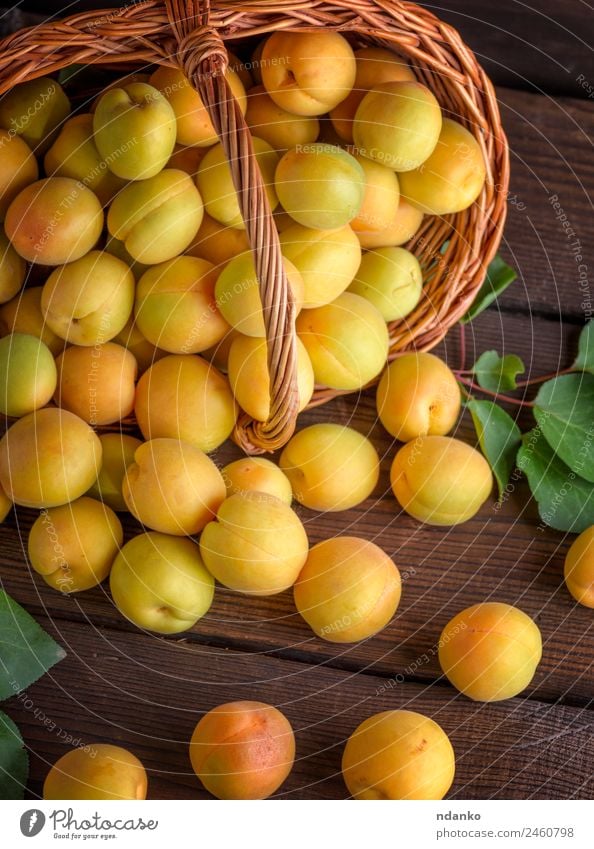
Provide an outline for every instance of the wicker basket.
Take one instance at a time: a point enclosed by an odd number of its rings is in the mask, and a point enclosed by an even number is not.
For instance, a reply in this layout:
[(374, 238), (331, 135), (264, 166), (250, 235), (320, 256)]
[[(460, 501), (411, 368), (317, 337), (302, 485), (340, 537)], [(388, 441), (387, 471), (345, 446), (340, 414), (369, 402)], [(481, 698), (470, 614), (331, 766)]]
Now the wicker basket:
[[(419, 79), (430, 87), (445, 112), (463, 123), (476, 137), (484, 153), (488, 175), (481, 197), (467, 210), (453, 215), (426, 218), (408, 247), (417, 255), (424, 270), (425, 285), (422, 300), (411, 316), (389, 325), (391, 358), (409, 349), (426, 350), (436, 345), (469, 307), (484, 277), (485, 268), (498, 247), (505, 218), (509, 170), (507, 145), (492, 84), (456, 31), (416, 4), (392, 0), (212, 0), (153, 0), (132, 3), (119, 10), (78, 14), (61, 21), (23, 30), (0, 41), (0, 94), (19, 82), (51, 73), (75, 63), (116, 65), (128, 68), (153, 63), (180, 66), (201, 95), (229, 159), (258, 273), (267, 334), (271, 400), (269, 421), (260, 424), (241, 414), (233, 437), (249, 454), (270, 451), (282, 446), (293, 433), (297, 413), (295, 311), (282, 265), (278, 237), (252, 148), (249, 130), (223, 76), (227, 63), (224, 41), (239, 46), (245, 39), (282, 29), (300, 30), (321, 26), (344, 33), (355, 46), (371, 44), (391, 48), (410, 61)], [(340, 392), (317, 386), (311, 405), (322, 404)]]

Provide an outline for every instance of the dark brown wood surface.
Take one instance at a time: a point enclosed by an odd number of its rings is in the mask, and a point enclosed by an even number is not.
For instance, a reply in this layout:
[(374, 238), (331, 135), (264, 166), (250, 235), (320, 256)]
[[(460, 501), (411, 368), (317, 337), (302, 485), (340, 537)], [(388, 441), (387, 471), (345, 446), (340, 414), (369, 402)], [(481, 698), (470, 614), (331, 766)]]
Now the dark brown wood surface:
[[(112, 740), (133, 750), (149, 768), (151, 798), (200, 798), (205, 795), (190, 768), (186, 744), (202, 712), (229, 699), (252, 698), (270, 701), (287, 713), (297, 732), (298, 760), (280, 795), (296, 798), (343, 798), (347, 793), (339, 773), (344, 740), (362, 719), (382, 709), (408, 707), (432, 715), (450, 733), (457, 755), (457, 775), (451, 798), (591, 798), (594, 790), (594, 619), (592, 611), (574, 603), (562, 581), (563, 559), (573, 537), (543, 528), (524, 481), (518, 479), (501, 509), (492, 498), (472, 521), (449, 530), (421, 525), (401, 512), (389, 489), (388, 472), (396, 447), (376, 420), (373, 391), (358, 397), (341, 398), (302, 417), (300, 424), (323, 421), (347, 422), (372, 438), (382, 457), (382, 476), (374, 497), (345, 513), (320, 515), (297, 506), (312, 543), (344, 531), (374, 540), (393, 556), (403, 575), (403, 600), (394, 620), (381, 634), (358, 645), (338, 646), (316, 639), (294, 610), (290, 592), (266, 599), (247, 599), (218, 587), (212, 610), (192, 631), (169, 639), (139, 631), (116, 612), (106, 586), (69, 598), (53, 591), (27, 567), (22, 545), (35, 514), (21, 510), (0, 528), (2, 586), (45, 625), (68, 651), (67, 658), (25, 693), (2, 706), (22, 728), (32, 761), (30, 794), (36, 796), (50, 764), (72, 744)], [(552, 96), (552, 87), (538, 94), (505, 87), (497, 90), (511, 147), (513, 173), (503, 254), (519, 270), (519, 280), (465, 332), (467, 367), (487, 348), (522, 355), (530, 375), (549, 373), (572, 363), (580, 328), (591, 315), (594, 283), (594, 156), (594, 104), (592, 100)], [(451, 616), (469, 604), (488, 599), (515, 603), (537, 620), (545, 641), (543, 659), (531, 687), (522, 697), (494, 705), (476, 704), (457, 694), (440, 675), (435, 652), (440, 633)], [(560, 39), (562, 21), (580, 33), (576, 3), (554, 4), (558, 16), (544, 41), (531, 40), (557, 61), (586, 61), (573, 41)], [(504, 54), (491, 22), (484, 30), (476, 22), (478, 4), (460, 0), (442, 11), (461, 20), (468, 8), (475, 8), (475, 21), (466, 23), (469, 42), (491, 33), (490, 56)], [(549, 199), (556, 194), (581, 246), (589, 280), (581, 281), (568, 239)], [(461, 363), (460, 335), (454, 328), (437, 351), (455, 367)], [(475, 440), (467, 413), (462, 418), (456, 435)], [(216, 453), (221, 462), (240, 455), (236, 446), (226, 445)], [(138, 529), (131, 520), (125, 520), (128, 536)], [(522, 426), (530, 427), (530, 413), (522, 413)], [(552, 2), (538, 7), (551, 13)], [(493, 21), (491, 9), (482, 19)]]

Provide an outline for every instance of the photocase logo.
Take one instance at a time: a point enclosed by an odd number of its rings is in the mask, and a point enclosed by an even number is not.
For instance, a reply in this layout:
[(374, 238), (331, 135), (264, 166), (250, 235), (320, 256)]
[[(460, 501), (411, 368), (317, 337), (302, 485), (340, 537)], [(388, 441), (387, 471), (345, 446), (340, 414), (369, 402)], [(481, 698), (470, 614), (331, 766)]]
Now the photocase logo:
[(20, 820), (20, 828), (23, 835), (28, 837), (32, 837), (38, 835), (44, 827), (46, 818), (43, 812), (38, 809), (32, 809), (23, 813)]

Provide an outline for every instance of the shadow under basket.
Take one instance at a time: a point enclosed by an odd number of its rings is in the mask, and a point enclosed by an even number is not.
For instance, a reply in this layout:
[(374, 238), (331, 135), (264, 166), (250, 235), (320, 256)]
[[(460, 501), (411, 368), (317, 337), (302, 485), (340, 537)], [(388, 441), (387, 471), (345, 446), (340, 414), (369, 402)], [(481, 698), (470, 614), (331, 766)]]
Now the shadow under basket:
[[(354, 48), (371, 45), (390, 48), (410, 63), (418, 79), (431, 89), (445, 114), (462, 123), (476, 138), (484, 154), (488, 177), (478, 199), (464, 212), (438, 217), (428, 215), (407, 247), (418, 257), (424, 273), (423, 297), (414, 311), (404, 319), (389, 324), (390, 359), (408, 350), (428, 350), (437, 344), (468, 309), (484, 278), (487, 265), (497, 251), (505, 219), (509, 172), (508, 150), (493, 86), (471, 51), (453, 28), (416, 4), (394, 0), (338, 0), (331, 2), (278, 2), (246, 0), (151, 0), (131, 3), (119, 10), (93, 11), (21, 31), (0, 41), (0, 95), (17, 84), (77, 64), (103, 64), (129, 70), (154, 63), (181, 68), (203, 99), (229, 161), (257, 271), (265, 319), (271, 399), (269, 421), (256, 423), (241, 411), (233, 437), (248, 454), (275, 450), (286, 443), (294, 431), (297, 414), (295, 311), (282, 263), (278, 236), (252, 147), (250, 132), (224, 77), (227, 60), (225, 43), (239, 52), (247, 41), (280, 30), (306, 30), (313, 27), (336, 30), (346, 37)], [(328, 401), (342, 392), (317, 386), (310, 407)]]

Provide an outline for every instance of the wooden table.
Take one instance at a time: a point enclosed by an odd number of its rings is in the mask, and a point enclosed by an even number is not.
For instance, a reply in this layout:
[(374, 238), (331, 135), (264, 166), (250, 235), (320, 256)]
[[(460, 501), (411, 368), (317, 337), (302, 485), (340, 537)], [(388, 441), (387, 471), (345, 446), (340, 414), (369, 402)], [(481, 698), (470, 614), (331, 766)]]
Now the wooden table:
[[(0, 529), (2, 585), (46, 627), (67, 650), (69, 656), (27, 691), (32, 704), (13, 699), (4, 706), (22, 730), (31, 754), (30, 795), (37, 795), (49, 767), (73, 742), (114, 741), (133, 750), (148, 768), (151, 798), (206, 798), (189, 765), (187, 743), (201, 713), (227, 700), (250, 698), (275, 704), (287, 714), (297, 733), (297, 761), (279, 796), (293, 798), (340, 799), (347, 795), (339, 770), (345, 740), (362, 719), (383, 709), (407, 707), (433, 716), (450, 735), (457, 754), (457, 774), (449, 798), (591, 798), (594, 791), (594, 612), (574, 603), (562, 583), (563, 558), (573, 537), (538, 528), (539, 518), (524, 481), (518, 481), (501, 510), (491, 498), (474, 520), (449, 530), (421, 525), (401, 512), (389, 490), (388, 471), (396, 447), (376, 420), (372, 391), (359, 397), (342, 398), (301, 418), (300, 425), (321, 421), (347, 422), (372, 438), (382, 457), (381, 481), (372, 499), (345, 513), (319, 515), (297, 506), (312, 543), (337, 533), (355, 533), (377, 542), (394, 558), (404, 578), (402, 603), (393, 622), (378, 636), (354, 646), (338, 646), (316, 639), (294, 610), (290, 592), (267, 599), (246, 599), (218, 587), (214, 605), (206, 618), (187, 634), (167, 638), (139, 631), (117, 614), (106, 586), (69, 598), (50, 590), (27, 566), (21, 547), (34, 516), (22, 510)], [(531, 375), (548, 373), (571, 363), (580, 327), (591, 314), (594, 282), (582, 284), (567, 240), (549, 199), (556, 193), (580, 242), (590, 276), (594, 275), (594, 156), (594, 103), (576, 80), (580, 73), (593, 86), (591, 11), (578, 2), (566, 3), (558, 13), (572, 18), (574, 29), (554, 26), (559, 4), (541, 2), (537, 11), (509, 0), (497, 6), (502, 16), (513, 8), (524, 17), (525, 32), (502, 41), (503, 19), (481, 22), (483, 3), (460, 0), (443, 12), (464, 28), (466, 38), (507, 86), (497, 91), (510, 142), (513, 172), (508, 223), (501, 252), (519, 271), (519, 280), (466, 331), (466, 365), (488, 348), (523, 356)], [(530, 689), (520, 697), (494, 705), (475, 704), (456, 693), (440, 675), (435, 652), (441, 629), (456, 611), (484, 599), (515, 603), (536, 619), (544, 638), (544, 656)], [(437, 351), (454, 365), (461, 363), (459, 332), (455, 328)], [(456, 435), (475, 441), (468, 414), (463, 416)], [(240, 453), (230, 444), (216, 453), (221, 463)], [(526, 51), (541, 57), (531, 71), (524, 66)], [(564, 88), (581, 97), (550, 96)], [(127, 520), (127, 536), (137, 529)]]

